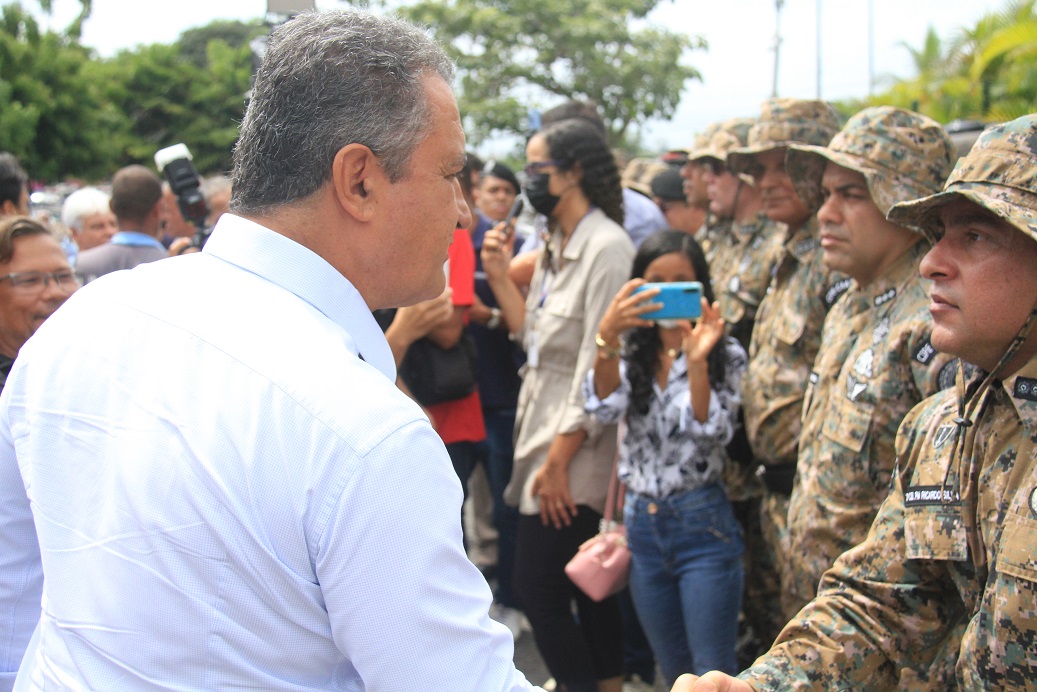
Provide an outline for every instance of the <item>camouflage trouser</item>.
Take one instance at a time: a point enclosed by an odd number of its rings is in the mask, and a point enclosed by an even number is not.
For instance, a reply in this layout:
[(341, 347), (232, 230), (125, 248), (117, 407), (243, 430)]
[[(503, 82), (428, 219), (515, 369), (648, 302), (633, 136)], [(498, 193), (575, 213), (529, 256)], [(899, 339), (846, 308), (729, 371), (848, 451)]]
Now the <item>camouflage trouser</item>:
[(752, 640), (747, 646), (740, 646), (739, 663), (746, 667), (768, 649), (785, 622), (781, 608), (781, 593), (779, 577), (774, 560), (774, 551), (770, 549), (761, 525), (761, 496), (757, 496), (732, 503), (735, 515), (744, 531), (746, 549), (744, 558), (745, 576), (745, 586), (742, 610), (745, 621), (751, 630)]
[(789, 502), (789, 496), (767, 491), (764, 496), (761, 508), (761, 517), (762, 531), (767, 548), (771, 553), (779, 581), (780, 596), (781, 626), (790, 621), (803, 605), (792, 593), (790, 588), (791, 576), (791, 562), (788, 557), (788, 538), (787, 521)]

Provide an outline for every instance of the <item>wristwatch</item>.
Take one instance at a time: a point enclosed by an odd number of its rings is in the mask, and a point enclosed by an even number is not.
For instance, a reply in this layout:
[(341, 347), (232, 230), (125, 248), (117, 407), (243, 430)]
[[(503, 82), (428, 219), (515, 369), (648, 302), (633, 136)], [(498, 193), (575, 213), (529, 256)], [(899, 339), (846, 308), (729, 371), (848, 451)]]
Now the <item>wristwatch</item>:
[(491, 330), (496, 329), (500, 326), (502, 315), (501, 310), (495, 307), (491, 309), (491, 315), (486, 323), (486, 327)]

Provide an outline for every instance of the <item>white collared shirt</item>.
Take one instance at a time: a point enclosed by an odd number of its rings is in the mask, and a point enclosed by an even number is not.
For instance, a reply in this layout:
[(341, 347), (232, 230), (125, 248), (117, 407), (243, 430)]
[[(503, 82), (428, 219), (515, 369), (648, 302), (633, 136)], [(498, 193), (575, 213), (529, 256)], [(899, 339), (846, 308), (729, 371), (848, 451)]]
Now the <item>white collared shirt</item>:
[(42, 615), (18, 677), (16, 689), (68, 689), (515, 690), (531, 688), (512, 663), (513, 645), (509, 631), (488, 618), (491, 591), (463, 551), (460, 524), (461, 488), (442, 443), (417, 406), (395, 388), (393, 357), (367, 306), (352, 284), (316, 254), (267, 228), (224, 214), (202, 253), (164, 260), (102, 277), (73, 296), (23, 348), (0, 400), (0, 639), (1, 688), (10, 687), (29, 631), (39, 613), (39, 555), (45, 572)]

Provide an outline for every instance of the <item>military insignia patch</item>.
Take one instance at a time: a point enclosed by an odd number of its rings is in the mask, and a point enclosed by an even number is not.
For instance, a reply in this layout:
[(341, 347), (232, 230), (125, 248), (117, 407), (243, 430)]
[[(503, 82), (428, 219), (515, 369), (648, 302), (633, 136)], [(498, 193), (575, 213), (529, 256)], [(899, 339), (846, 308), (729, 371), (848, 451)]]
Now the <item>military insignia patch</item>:
[(882, 342), (888, 337), (890, 330), (888, 317), (881, 320), (876, 326), (873, 331), (872, 340), (873, 338), (873, 345), (877, 345)]
[(937, 353), (936, 349), (932, 345), (929, 338), (927, 338), (914, 355), (915, 360), (923, 365), (928, 364)]
[(874, 306), (877, 307), (891, 300), (896, 297), (897, 291), (895, 287), (889, 289), (883, 293), (877, 296), (874, 300)]
[(812, 237), (808, 238), (804, 238), (797, 243), (794, 249), (795, 254), (800, 255), (805, 254), (813, 250), (819, 246), (819, 239)]
[(873, 364), (875, 355), (872, 349), (868, 348), (859, 355), (855, 361), (853, 367), (854, 372), (858, 375), (865, 378), (871, 378), (873, 375)]
[(1037, 486), (1031, 492), (1029, 499), (1029, 505), (1032, 513), (1037, 517)]
[(827, 289), (824, 296), (824, 300), (826, 307), (831, 308), (838, 299), (850, 286), (853, 280), (849, 278), (844, 278), (835, 283)]
[(942, 390), (954, 386), (957, 375), (959, 361), (957, 359), (948, 362), (941, 368), (937, 376), (937, 387)]
[(956, 427), (952, 424), (945, 424), (938, 428), (933, 438), (932, 449), (939, 449), (952, 439), (955, 433)]
[(852, 401), (856, 401), (859, 396), (867, 389), (867, 383), (858, 381), (853, 377), (851, 376), (847, 378), (847, 398)]
[(1017, 377), (1015, 382), (1013, 395), (1017, 398), (1025, 399), (1031, 401), (1037, 401), (1037, 379), (1021, 377)]

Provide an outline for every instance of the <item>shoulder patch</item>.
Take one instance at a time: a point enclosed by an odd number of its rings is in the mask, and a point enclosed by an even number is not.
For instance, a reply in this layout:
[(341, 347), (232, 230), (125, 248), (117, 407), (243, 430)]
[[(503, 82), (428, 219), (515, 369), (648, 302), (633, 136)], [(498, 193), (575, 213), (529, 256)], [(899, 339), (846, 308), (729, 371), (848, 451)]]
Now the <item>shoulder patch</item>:
[(946, 363), (940, 370), (937, 376), (937, 387), (941, 390), (947, 389), (955, 385), (958, 369), (958, 359), (954, 359)]
[(852, 282), (851, 278), (847, 277), (836, 282), (827, 288), (824, 295), (824, 300), (826, 307), (830, 309), (843, 293), (848, 290)]
[(936, 349), (931, 345), (931, 337), (927, 337), (923, 343), (915, 353), (914, 357), (916, 361), (924, 365), (929, 363), (937, 353)]
[(1017, 377), (1015, 382), (1013, 394), (1014, 397), (1031, 401), (1037, 401), (1037, 379), (1021, 377)]

